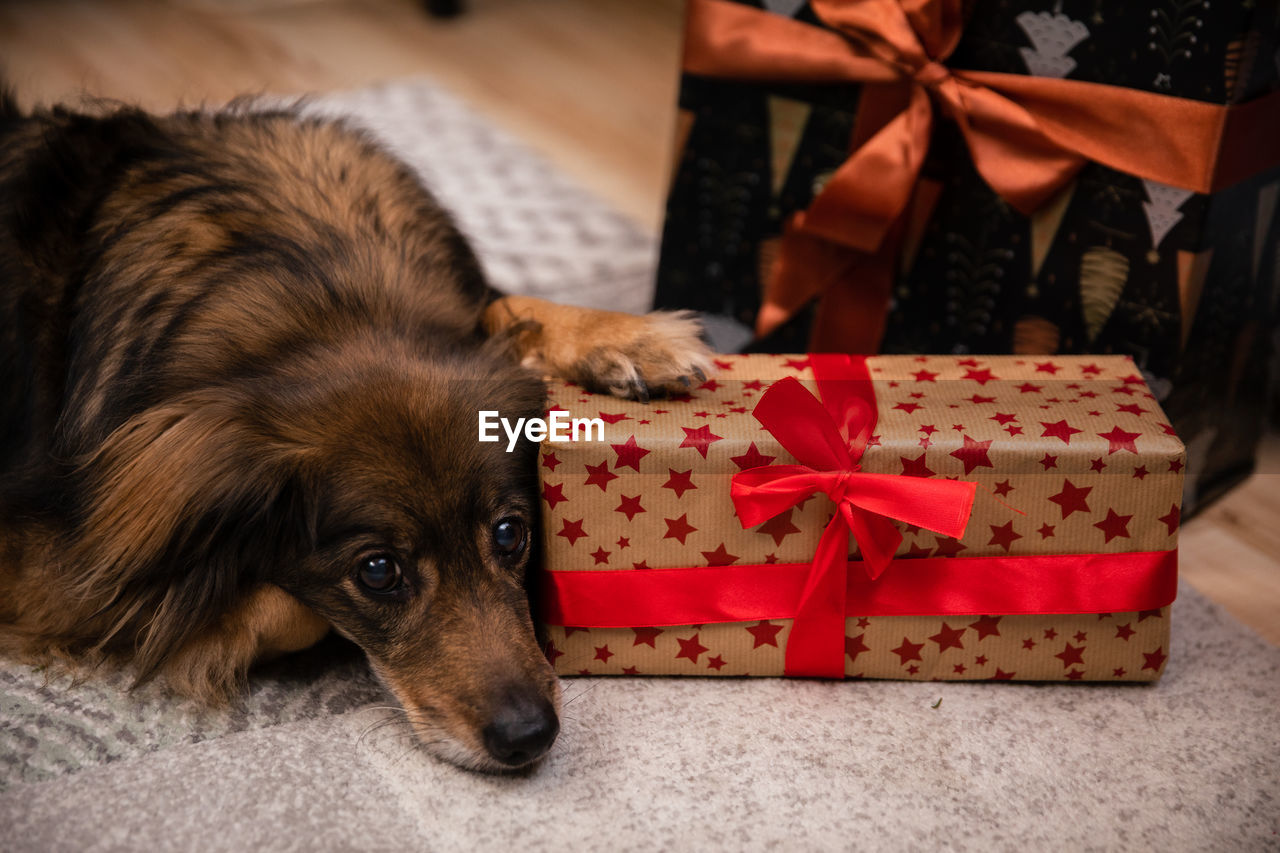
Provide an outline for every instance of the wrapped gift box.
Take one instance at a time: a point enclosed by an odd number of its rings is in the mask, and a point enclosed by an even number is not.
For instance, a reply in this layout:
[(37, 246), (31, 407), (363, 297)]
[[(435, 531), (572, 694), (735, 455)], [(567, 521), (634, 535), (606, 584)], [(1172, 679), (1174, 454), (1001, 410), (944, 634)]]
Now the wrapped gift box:
[(545, 585), (541, 604), (547, 655), (560, 674), (807, 675), (921, 679), (1154, 680), (1162, 673), (1169, 650), (1169, 609), (1176, 587), (1176, 543), (1185, 450), (1129, 358), (886, 357), (734, 355), (717, 358), (718, 374), (684, 398), (638, 403), (590, 394), (569, 383), (552, 388), (552, 407), (605, 422), (605, 440), (547, 443), (541, 453)]
[[(916, 71), (937, 115), (919, 174), (883, 245), (886, 256), (856, 256), (841, 280), (801, 297), (771, 294), (788, 225), (825, 204), (823, 232), (856, 231), (864, 211), (840, 212), (827, 191), (852, 153), (867, 146), (883, 118), (883, 92), (866, 117), (866, 95), (884, 82), (861, 86), (838, 45), (820, 73), (788, 53), (794, 40), (809, 59), (830, 41), (790, 29), (770, 41), (775, 53), (759, 52), (753, 19), (722, 40), (692, 36), (680, 96), (681, 134), (663, 238), (655, 305), (703, 311), (721, 347), (767, 352), (842, 349), (857, 352), (1105, 353), (1130, 355), (1189, 446), (1188, 507), (1213, 497), (1251, 472), (1274, 375), (1270, 355), (1280, 292), (1280, 173), (1277, 169), (1280, 66), (1271, 61), (1280, 38), (1275, 10), (1259, 5), (1197, 2), (1100, 6), (1081, 2), (982, 0), (965, 5), (964, 28), (952, 46), (937, 36), (958, 16), (961, 3), (924, 3), (917, 26), (924, 54), (984, 85), (1001, 75), (1053, 78), (1203, 107), (1239, 105), (1219, 136), (1209, 136), (1204, 157), (1214, 192), (1193, 192), (1190, 158), (1155, 179), (1089, 160), (1031, 208), (995, 191), (976, 167), (972, 147), (950, 115), (945, 88)], [(744, 3), (735, 5), (857, 45), (873, 44), (849, 9), (873, 7), (880, 21), (892, 21), (896, 2)], [(1117, 106), (1103, 112), (1104, 124), (1127, 128), (1155, 163), (1165, 148), (1190, 147), (1190, 118), (1178, 112), (1154, 124), (1168, 128), (1167, 140)], [(796, 266), (807, 280), (818, 281), (812, 246)], [(848, 260), (848, 247), (837, 234), (835, 265)], [(938, 26), (932, 43), (920, 22), (932, 15)], [(749, 62), (752, 51), (768, 58), (767, 73)], [(882, 187), (868, 183), (851, 194), (874, 196)], [(691, 10), (727, 4), (693, 0)], [(1077, 96), (1086, 102), (1100, 100), (1089, 89)], [(752, 340), (759, 320), (769, 333)], [(1016, 174), (1024, 163), (992, 171)], [(713, 31), (729, 29), (718, 17)]]

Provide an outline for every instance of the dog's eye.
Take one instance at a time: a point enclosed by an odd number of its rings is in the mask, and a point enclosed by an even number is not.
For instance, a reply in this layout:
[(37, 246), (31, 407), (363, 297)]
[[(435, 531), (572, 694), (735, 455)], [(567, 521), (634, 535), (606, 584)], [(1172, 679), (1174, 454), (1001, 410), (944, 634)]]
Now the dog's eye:
[(525, 546), (526, 534), (526, 529), (522, 520), (513, 516), (499, 520), (494, 526), (492, 532), (494, 544), (500, 554), (508, 556), (521, 552)]
[(367, 558), (359, 564), (357, 576), (360, 584), (369, 591), (377, 593), (391, 593), (400, 587), (403, 581), (401, 569), (392, 557), (380, 554)]

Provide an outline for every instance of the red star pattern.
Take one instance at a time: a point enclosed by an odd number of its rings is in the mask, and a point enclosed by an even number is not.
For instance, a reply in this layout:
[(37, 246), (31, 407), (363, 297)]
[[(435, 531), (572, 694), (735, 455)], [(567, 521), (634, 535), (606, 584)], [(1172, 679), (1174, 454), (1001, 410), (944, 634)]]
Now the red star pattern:
[(962, 637), (966, 627), (952, 628), (944, 621), (939, 632), (927, 638), (938, 644), (940, 653), (950, 648), (963, 649)]
[(731, 461), (741, 470), (747, 470), (768, 465), (778, 457), (763, 454), (758, 450), (755, 442), (751, 442), (747, 451), (743, 454), (735, 457), (731, 457)]
[(678, 473), (675, 469), (669, 469), (669, 479), (663, 484), (662, 488), (666, 488), (675, 492), (677, 498), (683, 497), (684, 492), (698, 488), (693, 484), (691, 478), (692, 468)]
[(699, 656), (709, 650), (707, 647), (702, 645), (699, 641), (700, 634), (696, 633), (689, 639), (677, 638), (677, 641), (680, 647), (680, 651), (676, 654), (676, 658), (687, 658), (696, 664)]
[(754, 626), (747, 626), (746, 630), (752, 634), (754, 640), (753, 649), (763, 646), (769, 646), (778, 647), (777, 634), (783, 629), (783, 625), (774, 625), (765, 619)]
[(1058, 457), (1046, 453), (1039, 462), (1046, 471), (1057, 467), (1057, 461)]
[(1059, 438), (1066, 444), (1070, 444), (1071, 437), (1084, 431), (1070, 426), (1065, 419), (1054, 422), (1040, 422), (1043, 428), (1042, 437), (1048, 437)]
[(707, 662), (710, 669), (714, 669), (718, 671), (724, 667), (726, 663), (722, 657), (718, 655), (708, 658)]
[(656, 638), (664, 632), (663, 629), (655, 627), (644, 627), (642, 628), (633, 628), (634, 636), (633, 646), (647, 645), (652, 648), (656, 648)]
[(590, 555), (594, 560), (596, 565), (608, 563), (608, 558), (611, 552), (605, 550), (602, 546), (597, 548), (597, 550)]
[(1150, 670), (1159, 672), (1167, 659), (1167, 655), (1163, 651), (1163, 647), (1159, 647), (1153, 652), (1143, 654), (1144, 660), (1143, 670)]
[(1130, 515), (1119, 515), (1113, 508), (1109, 508), (1107, 517), (1102, 521), (1093, 525), (1105, 534), (1105, 543), (1110, 543), (1113, 539), (1118, 537), (1129, 538), (1128, 523), (1134, 517)]
[(1078, 511), (1087, 513), (1091, 511), (1087, 503), (1087, 497), (1092, 490), (1093, 486), (1077, 487), (1064, 477), (1064, 483), (1062, 488), (1057, 494), (1050, 496), (1049, 500), (1059, 505), (1064, 520), (1073, 513)]
[(967, 435), (963, 435), (963, 447), (954, 450), (950, 455), (963, 463), (965, 476), (969, 475), (976, 467), (994, 467), (990, 460), (988, 452), (994, 440), (978, 441), (972, 439)]
[(924, 647), (924, 643), (914, 644), (905, 636), (902, 642), (897, 648), (891, 650), (891, 652), (898, 655), (900, 659), (900, 663), (904, 665), (910, 661), (914, 660), (923, 661), (920, 652)]
[(545, 481), (542, 493), (543, 500), (548, 504), (549, 509), (553, 510), (557, 504), (568, 500), (563, 493), (563, 484), (552, 484)]
[(1180, 510), (1177, 504), (1173, 504), (1167, 514), (1156, 519), (1167, 526), (1167, 532), (1171, 537), (1177, 530), (1180, 523)]
[(614, 511), (626, 515), (628, 522), (633, 521), (635, 516), (646, 511), (640, 503), (640, 495), (632, 496), (622, 495), (620, 504)]
[(792, 513), (795, 508), (789, 508), (756, 528), (758, 532), (770, 535), (774, 540), (775, 545), (781, 545), (785, 537), (789, 535), (802, 532), (800, 528), (792, 522)]
[(703, 426), (696, 429), (691, 429), (687, 427), (681, 427), (685, 433), (685, 438), (679, 446), (683, 448), (687, 447), (696, 449), (705, 460), (707, 456), (708, 447), (716, 441), (722, 440), (723, 437), (712, 433), (709, 426)]
[(927, 467), (925, 460), (928, 453), (921, 453), (919, 457), (915, 459), (910, 459), (904, 456), (900, 458), (902, 469), (900, 473), (905, 476), (922, 477), (928, 477), (933, 476), (935, 472)]
[(865, 633), (853, 637), (845, 636), (845, 652), (851, 664), (856, 662), (858, 655), (864, 652), (869, 652), (870, 648), (864, 642)]
[(554, 452), (547, 452), (542, 454), (542, 465), (553, 472), (560, 463), (560, 461)]
[(1117, 426), (1107, 433), (1098, 433), (1100, 437), (1107, 439), (1109, 443), (1108, 455), (1118, 452), (1124, 451), (1137, 454), (1137, 450), (1135, 445), (1136, 439), (1140, 437), (1142, 433), (1132, 433), (1122, 430)]
[(687, 522), (687, 512), (676, 519), (664, 519), (667, 525), (667, 532), (664, 537), (677, 539), (681, 545), (686, 544), (686, 538), (689, 534), (697, 531), (697, 529)]
[(619, 476), (608, 470), (608, 463), (606, 461), (594, 466), (589, 464), (584, 465), (589, 474), (583, 485), (596, 485), (603, 491), (607, 491), (608, 484)]
[(977, 621), (970, 623), (969, 627), (973, 629), (977, 632), (979, 641), (988, 636), (1000, 636), (999, 623), (1003, 617), (999, 616), (981, 616)]
[(556, 535), (565, 538), (571, 546), (575, 544), (578, 539), (588, 536), (583, 529), (583, 523), (584, 519), (579, 519), (575, 522), (568, 519), (562, 519), (563, 523), (563, 527)]
[(990, 541), (986, 544), (993, 545), (997, 545), (1003, 548), (1006, 553), (1010, 550), (1010, 547), (1014, 541), (1023, 537), (1015, 532), (1013, 528), (1013, 522), (1009, 521), (1003, 526), (990, 525), (992, 535)]
[(1054, 536), (1055, 526), (1043, 523), (1037, 532), (1040, 534), (1042, 540)]
[(901, 556), (907, 559), (923, 558), (931, 556), (932, 551), (931, 547), (916, 544), (912, 544), (906, 553)]
[(993, 489), (994, 494), (998, 496), (1004, 497), (1009, 495), (1013, 488), (1009, 480), (1005, 480), (996, 484), (996, 485)]
[(629, 467), (639, 473), (639, 461), (651, 451), (642, 448), (637, 444), (635, 435), (631, 435), (625, 443), (610, 445), (617, 455), (617, 460), (614, 466), (615, 470), (625, 467)]
[(1083, 646), (1079, 647), (1066, 643), (1063, 651), (1053, 656), (1063, 661), (1064, 670), (1065, 669), (1075, 664), (1083, 664), (1083, 659), (1082, 655), (1085, 650)]
[(600, 647), (595, 647), (595, 659), (607, 663), (609, 658), (613, 656), (614, 653), (610, 652), (607, 644)]
[(723, 542), (713, 551), (701, 551), (702, 555), (707, 561), (708, 566), (727, 566), (737, 562), (739, 556), (728, 553)]
[(921, 370), (914, 373), (912, 373), (916, 382), (936, 382), (937, 377), (941, 374), (925, 370)]
[(978, 382), (981, 386), (985, 386), (987, 382), (994, 381), (999, 378), (988, 369), (981, 370), (969, 369), (961, 379), (966, 380), (970, 380)]

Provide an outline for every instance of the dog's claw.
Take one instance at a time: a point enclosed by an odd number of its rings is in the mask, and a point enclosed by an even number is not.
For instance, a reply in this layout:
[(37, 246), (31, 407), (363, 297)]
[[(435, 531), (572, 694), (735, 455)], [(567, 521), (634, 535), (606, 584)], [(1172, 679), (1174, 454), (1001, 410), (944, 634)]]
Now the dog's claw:
[(635, 399), (642, 403), (646, 403), (650, 402), (650, 391), (643, 379), (636, 377), (632, 383)]
[(706, 381), (707, 377), (706, 373), (699, 367), (695, 365), (692, 369), (694, 374), (700, 382)]
[(687, 389), (691, 387), (692, 383), (688, 376), (681, 376), (677, 379), (681, 384), (681, 385)]

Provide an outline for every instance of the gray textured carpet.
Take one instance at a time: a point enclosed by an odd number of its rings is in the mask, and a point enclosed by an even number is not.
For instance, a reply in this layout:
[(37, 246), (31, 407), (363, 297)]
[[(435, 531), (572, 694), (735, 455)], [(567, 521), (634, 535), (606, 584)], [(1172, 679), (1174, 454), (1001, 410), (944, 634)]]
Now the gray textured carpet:
[[(351, 647), (333, 640), (258, 673), (241, 709), (203, 712), (149, 689), (130, 694), (113, 679), (70, 685), (16, 665), (0, 663), (0, 850), (506, 850), (515, 849), (1280, 850), (1280, 653), (1186, 588), (1173, 608), (1174, 640), (1166, 677), (1155, 686), (811, 682), (758, 679), (580, 679), (567, 682), (563, 733), (550, 758), (531, 774), (515, 777), (478, 776), (424, 757), (385, 707), (390, 701)], [(404, 84), (322, 99), (316, 107), (357, 113), (420, 167), (476, 240), (493, 277), (504, 287), (602, 305), (642, 308), (653, 258), (653, 242), (429, 84)]]

